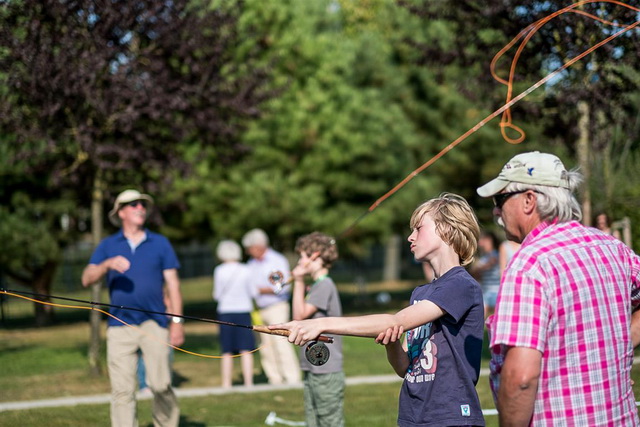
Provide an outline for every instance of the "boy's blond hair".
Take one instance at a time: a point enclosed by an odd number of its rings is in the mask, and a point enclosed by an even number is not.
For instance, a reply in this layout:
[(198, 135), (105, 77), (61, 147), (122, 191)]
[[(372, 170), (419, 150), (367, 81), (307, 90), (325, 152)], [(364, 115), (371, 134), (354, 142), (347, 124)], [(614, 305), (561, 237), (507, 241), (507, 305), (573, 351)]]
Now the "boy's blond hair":
[(410, 220), (410, 226), (412, 230), (420, 225), (425, 215), (429, 214), (435, 223), (437, 235), (459, 255), (462, 267), (472, 263), (476, 252), (480, 229), (475, 213), (468, 203), (463, 197), (450, 193), (442, 193), (439, 197), (426, 201), (415, 209)]
[(332, 237), (319, 232), (313, 232), (298, 239), (296, 243), (295, 250), (298, 253), (304, 252), (309, 256), (317, 252), (319, 253), (319, 258), (323, 259), (323, 267), (330, 268), (333, 262), (338, 259), (338, 251), (335, 239)]

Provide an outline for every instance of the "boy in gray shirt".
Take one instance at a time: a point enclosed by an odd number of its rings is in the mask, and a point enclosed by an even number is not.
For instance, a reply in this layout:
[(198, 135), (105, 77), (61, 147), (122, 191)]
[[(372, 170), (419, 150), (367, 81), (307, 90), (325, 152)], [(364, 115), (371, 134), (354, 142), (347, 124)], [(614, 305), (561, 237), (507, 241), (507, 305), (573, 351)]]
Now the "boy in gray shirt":
[[(292, 301), (293, 320), (299, 320), (342, 316), (342, 309), (339, 294), (333, 281), (328, 275), (330, 266), (339, 257), (335, 239), (319, 232), (315, 232), (298, 238), (295, 249), (300, 256), (298, 263), (292, 272), (294, 283)], [(306, 425), (310, 427), (321, 426), (344, 426), (343, 404), (345, 385), (345, 380), (342, 368), (342, 338), (338, 335), (329, 347), (332, 355), (325, 364), (316, 367), (306, 360), (303, 347), (300, 359), (301, 368), (304, 373), (304, 396)], [(308, 275), (314, 282), (306, 286), (304, 279)]]

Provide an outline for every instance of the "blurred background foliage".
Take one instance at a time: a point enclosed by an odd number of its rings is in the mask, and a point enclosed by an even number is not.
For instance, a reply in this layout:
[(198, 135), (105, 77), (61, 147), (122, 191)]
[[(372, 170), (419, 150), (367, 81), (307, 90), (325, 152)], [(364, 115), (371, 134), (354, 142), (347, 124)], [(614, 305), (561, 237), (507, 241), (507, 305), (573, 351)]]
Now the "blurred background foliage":
[[(491, 202), (477, 198), (475, 188), (497, 174), (505, 162), (519, 151), (550, 150), (563, 158), (567, 166), (590, 170), (587, 186), (594, 212), (606, 211), (613, 220), (630, 217), (635, 248), (640, 244), (640, 179), (636, 171), (640, 160), (640, 35), (636, 29), (611, 42), (514, 106), (512, 120), (528, 134), (522, 145), (509, 145), (501, 138), (497, 119), (484, 126), (359, 222), (347, 235), (341, 235), (381, 196), (419, 166), (504, 103), (506, 88), (491, 78), (488, 67), (494, 55), (526, 26), (566, 5), (558, 1), (462, 0), (454, 3), (413, 0), (216, 0), (111, 2), (28, 0), (0, 3), (0, 240), (0, 268), (5, 275), (28, 286), (49, 280), (64, 251), (89, 240), (92, 201), (102, 203), (105, 233), (114, 231), (105, 219), (116, 194), (132, 186), (154, 195), (158, 208), (150, 226), (168, 235), (177, 244), (193, 242), (212, 244), (223, 238), (239, 239), (251, 227), (265, 228), (277, 249), (290, 252), (298, 235), (317, 230), (338, 236), (345, 257), (358, 257), (397, 234), (406, 236), (410, 213), (421, 202), (446, 190), (468, 197), (485, 227), (492, 227)], [(571, 12), (545, 25), (524, 50), (515, 74), (516, 95), (571, 58), (614, 32), (615, 27)], [(584, 4), (582, 11), (626, 26), (638, 19), (636, 12), (608, 3)], [(584, 162), (577, 154), (581, 118), (586, 120), (588, 155)], [(500, 76), (507, 77), (512, 52), (497, 64)], [(581, 117), (577, 104), (587, 103), (589, 111)]]

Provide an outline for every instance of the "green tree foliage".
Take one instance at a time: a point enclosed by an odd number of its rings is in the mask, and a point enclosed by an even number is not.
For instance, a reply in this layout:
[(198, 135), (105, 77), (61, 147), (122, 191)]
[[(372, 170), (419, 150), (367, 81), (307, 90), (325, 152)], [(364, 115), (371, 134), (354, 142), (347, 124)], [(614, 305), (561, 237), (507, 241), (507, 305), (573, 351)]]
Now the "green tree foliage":
[[(288, 2), (246, 2), (257, 11), (243, 16), (264, 33), (265, 60), (275, 64), (274, 81), (288, 84), (281, 96), (268, 102), (264, 116), (252, 124), (242, 140), (251, 149), (237, 165), (224, 168), (218, 166), (213, 158), (204, 159), (197, 168), (199, 179), (181, 183), (180, 197), (187, 197), (191, 208), (187, 218), (193, 224), (207, 224), (215, 236), (240, 237), (249, 227), (263, 227), (285, 248), (291, 248), (297, 236), (315, 229), (334, 234), (342, 233), (379, 198), (415, 169), (480, 119), (480, 110), (470, 105), (451, 84), (437, 80), (437, 73), (417, 62), (418, 52), (405, 42), (409, 36), (420, 33), (424, 22), (389, 0), (361, 2), (340, 1)], [(409, 216), (418, 203), (444, 189), (472, 193), (465, 180), (475, 172), (470, 149), (452, 151), (444, 159), (415, 179), (359, 223), (345, 239), (343, 245), (354, 251), (362, 250), (361, 243), (386, 237), (392, 232), (406, 233)], [(442, 183), (441, 176), (451, 178)], [(191, 153), (194, 159), (202, 153)]]

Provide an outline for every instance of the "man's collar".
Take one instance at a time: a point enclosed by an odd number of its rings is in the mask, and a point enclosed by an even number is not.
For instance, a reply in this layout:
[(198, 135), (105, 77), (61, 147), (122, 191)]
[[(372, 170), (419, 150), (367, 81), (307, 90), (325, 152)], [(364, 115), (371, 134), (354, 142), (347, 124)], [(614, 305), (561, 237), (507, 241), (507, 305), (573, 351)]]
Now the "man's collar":
[(538, 224), (525, 238), (522, 243), (522, 245), (527, 245), (532, 241), (537, 239), (537, 237), (541, 235), (545, 230), (551, 226), (555, 225), (559, 222), (557, 218), (550, 221), (544, 221)]
[[(116, 234), (116, 236), (120, 239), (126, 240), (123, 229), (121, 227)], [(143, 230), (146, 236), (146, 240), (150, 240), (151, 239), (153, 234), (150, 232), (148, 228), (143, 228)]]

